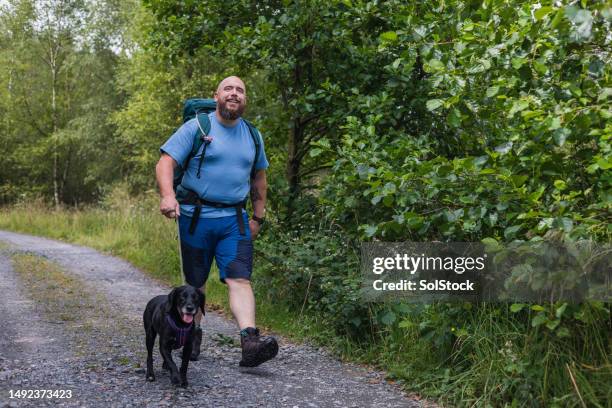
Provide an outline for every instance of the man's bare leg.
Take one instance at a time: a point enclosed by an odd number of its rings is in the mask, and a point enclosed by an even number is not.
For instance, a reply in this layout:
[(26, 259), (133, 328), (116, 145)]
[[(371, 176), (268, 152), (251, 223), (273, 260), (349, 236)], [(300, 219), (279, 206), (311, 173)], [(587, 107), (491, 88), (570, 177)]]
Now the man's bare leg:
[(255, 328), (255, 301), (253, 292), (250, 281), (246, 279), (225, 279), (229, 289), (229, 298), (231, 310), (239, 326), (240, 330), (250, 327)]
[(253, 291), (249, 280), (243, 279), (225, 279), (229, 289), (229, 297), (231, 310), (238, 323), (240, 329), (242, 352), (242, 359), (239, 364), (241, 366), (250, 367), (254, 367), (276, 356), (278, 352), (278, 342), (272, 337), (259, 336), (259, 331), (255, 326), (255, 301)]

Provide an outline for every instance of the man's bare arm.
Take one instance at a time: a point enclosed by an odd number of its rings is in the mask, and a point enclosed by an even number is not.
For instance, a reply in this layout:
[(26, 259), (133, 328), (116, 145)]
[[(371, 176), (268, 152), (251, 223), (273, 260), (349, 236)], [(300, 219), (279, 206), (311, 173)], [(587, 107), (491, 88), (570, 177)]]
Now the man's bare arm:
[(267, 183), (266, 174), (265, 170), (259, 170), (255, 173), (255, 177), (251, 181), (251, 189), (250, 194), (251, 200), (253, 207), (253, 212), (256, 217), (263, 218), (265, 215), (265, 207), (267, 196)]
[(174, 169), (177, 165), (173, 158), (167, 154), (163, 153), (160, 158), (156, 166), (156, 177), (161, 197), (160, 206), (160, 210), (162, 214), (169, 218), (174, 218), (180, 215), (179, 205), (176, 199), (173, 187)]

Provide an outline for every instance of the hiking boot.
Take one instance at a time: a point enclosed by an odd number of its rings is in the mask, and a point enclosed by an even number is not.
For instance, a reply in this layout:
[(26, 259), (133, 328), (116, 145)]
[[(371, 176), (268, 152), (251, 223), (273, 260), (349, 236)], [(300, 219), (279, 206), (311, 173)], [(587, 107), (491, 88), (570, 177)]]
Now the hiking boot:
[(271, 359), (277, 355), (278, 351), (278, 342), (272, 337), (259, 336), (259, 330), (255, 328), (249, 327), (240, 331), (241, 338), (242, 354), (242, 359), (239, 363), (239, 366), (246, 367), (255, 367)]

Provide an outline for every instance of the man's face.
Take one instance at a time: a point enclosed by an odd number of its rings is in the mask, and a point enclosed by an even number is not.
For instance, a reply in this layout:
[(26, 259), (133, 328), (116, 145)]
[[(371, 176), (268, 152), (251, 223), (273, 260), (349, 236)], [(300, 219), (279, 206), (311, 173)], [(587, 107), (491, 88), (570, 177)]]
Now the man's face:
[(246, 105), (246, 92), (244, 83), (238, 77), (230, 77), (223, 80), (215, 93), (215, 99), (221, 117), (227, 120), (234, 120), (239, 118), (244, 112)]

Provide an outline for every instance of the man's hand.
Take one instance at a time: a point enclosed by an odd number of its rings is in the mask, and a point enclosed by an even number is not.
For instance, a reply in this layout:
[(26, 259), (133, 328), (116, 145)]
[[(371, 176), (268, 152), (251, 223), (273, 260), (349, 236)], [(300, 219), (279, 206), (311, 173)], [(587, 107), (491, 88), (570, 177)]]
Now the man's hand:
[(174, 195), (163, 196), (160, 203), (160, 210), (163, 215), (171, 219), (178, 218), (180, 214), (180, 209), (179, 204), (176, 199)]
[(251, 235), (251, 240), (255, 240), (261, 229), (261, 225), (256, 221), (252, 219), (249, 219), (249, 227)]

